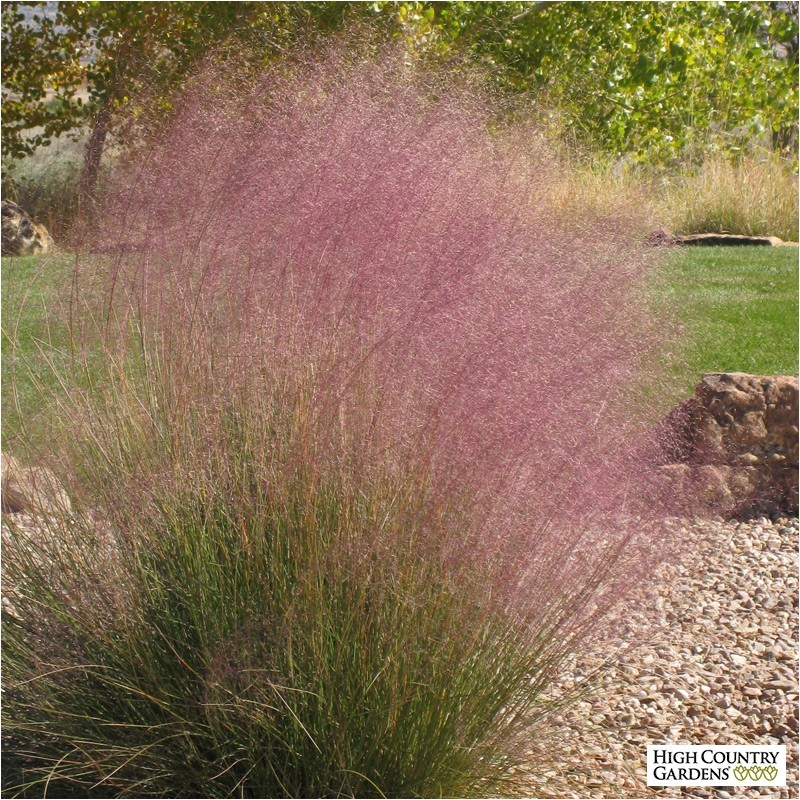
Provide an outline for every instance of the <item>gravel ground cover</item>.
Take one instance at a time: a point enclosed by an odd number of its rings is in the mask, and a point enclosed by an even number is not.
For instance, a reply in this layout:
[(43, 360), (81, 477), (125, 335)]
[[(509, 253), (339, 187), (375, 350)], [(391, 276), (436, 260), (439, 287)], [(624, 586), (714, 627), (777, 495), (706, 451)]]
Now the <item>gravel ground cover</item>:
[[(658, 570), (658, 592), (656, 601), (644, 606), (634, 597), (618, 617), (621, 640), (635, 645), (601, 676), (598, 687), (583, 700), (551, 720), (531, 750), (532, 762), (543, 764), (530, 779), (530, 796), (545, 797), (798, 797), (798, 519), (761, 520), (746, 522), (668, 520), (665, 525), (678, 530), (683, 558)], [(787, 787), (768, 787), (648, 788), (646, 784), (646, 744), (785, 744), (787, 748)], [(569, 669), (561, 681), (568, 689), (585, 678), (597, 661), (589, 654)]]

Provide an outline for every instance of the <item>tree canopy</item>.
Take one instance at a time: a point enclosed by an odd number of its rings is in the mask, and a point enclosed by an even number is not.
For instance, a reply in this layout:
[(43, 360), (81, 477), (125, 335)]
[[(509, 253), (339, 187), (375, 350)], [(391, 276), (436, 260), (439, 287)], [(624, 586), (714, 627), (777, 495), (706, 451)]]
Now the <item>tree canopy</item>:
[(28, 155), (57, 136), (92, 129), (86, 160), (97, 160), (115, 113), (146, 88), (168, 108), (170, 94), (178, 89), (202, 55), (234, 38), (250, 40), (266, 60), (291, 49), (299, 33), (315, 30), (324, 34), (345, 27), (354, 16), (384, 26), (389, 35), (404, 36), (413, 54), (432, 58), (462, 55), (483, 70), (489, 82), (503, 91), (532, 96), (550, 115), (563, 137), (590, 150), (655, 162), (697, 157), (709, 149), (735, 153), (755, 141), (770, 142), (781, 151), (796, 154), (798, 106), (797, 2), (496, 2), (342, 2), (75, 2), (51, 3), (5, 2), (2, 9), (3, 155), (17, 157)]
[(201, 57), (213, 48), (219, 48), (229, 41), (250, 41), (267, 57), (288, 47), (294, 33), (311, 26), (324, 33), (340, 28), (351, 9), (351, 3), (169, 2), (4, 2), (2, 9), (3, 156), (25, 157), (63, 133), (77, 138), (88, 126), (91, 130), (83, 182), (91, 189), (107, 134), (114, 120), (114, 113), (145, 91), (168, 111), (171, 94), (178, 89)]
[(485, 67), (493, 82), (508, 92), (529, 92), (541, 101), (542, 106), (559, 112), (562, 132), (574, 141), (617, 157), (629, 154), (643, 159), (661, 161), (710, 148), (734, 153), (757, 140), (763, 143), (768, 139), (779, 149), (796, 152), (798, 107), (798, 3), (763, 2), (582, 2), (484, 3), (456, 2), (407, 4), (405, 15), (423, 45), (445, 51), (460, 48)]

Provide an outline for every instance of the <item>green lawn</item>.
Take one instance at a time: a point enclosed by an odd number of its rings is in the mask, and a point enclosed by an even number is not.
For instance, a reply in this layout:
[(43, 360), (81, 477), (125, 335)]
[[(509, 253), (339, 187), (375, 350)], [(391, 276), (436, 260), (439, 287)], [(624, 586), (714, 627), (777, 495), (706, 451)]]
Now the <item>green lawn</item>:
[(686, 247), (674, 250), (667, 256), (658, 290), (659, 297), (674, 309), (685, 329), (686, 343), (673, 369), (679, 370), (678, 380), (689, 394), (703, 372), (720, 371), (739, 371), (757, 374), (798, 374), (798, 247)]
[[(667, 256), (655, 292), (659, 300), (674, 308), (685, 328), (686, 343), (678, 358), (664, 368), (670, 370), (675, 395), (655, 405), (666, 408), (691, 393), (701, 374), (708, 371), (741, 371), (764, 374), (798, 374), (798, 249), (794, 247), (690, 248), (672, 250)], [(64, 303), (68, 302), (72, 259), (67, 255), (2, 259), (2, 415), (4, 447), (18, 433), (22, 420), (36, 428), (36, 416), (45, 405), (36, 386), (37, 379), (50, 389), (57, 385), (46, 363), (49, 358), (62, 368), (69, 363), (69, 341), (65, 321)]]
[(60, 254), (50, 256), (2, 258), (2, 434), (3, 450), (13, 449), (12, 440), (18, 433), (23, 422), (33, 430), (37, 427), (37, 419), (46, 403), (45, 394), (37, 386), (38, 381), (50, 391), (58, 384), (48, 364), (52, 363), (61, 369), (70, 363), (69, 340), (66, 309), (69, 299), (72, 256)]

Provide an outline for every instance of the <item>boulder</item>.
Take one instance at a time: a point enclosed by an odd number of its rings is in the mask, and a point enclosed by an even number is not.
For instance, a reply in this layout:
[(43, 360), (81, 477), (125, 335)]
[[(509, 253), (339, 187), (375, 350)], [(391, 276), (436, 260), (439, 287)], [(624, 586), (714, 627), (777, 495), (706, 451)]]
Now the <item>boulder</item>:
[(781, 246), (784, 242), (776, 236), (755, 236), (735, 234), (715, 233), (702, 233), (682, 236), (676, 236), (672, 239), (674, 244), (683, 245), (708, 246)]
[(2, 471), (0, 503), (3, 513), (22, 513), (38, 515), (63, 516), (71, 513), (71, 504), (69, 496), (51, 470), (40, 466), (24, 466), (13, 456), (2, 454)]
[(1, 250), (3, 256), (23, 256), (46, 252), (52, 246), (52, 239), (44, 226), (33, 221), (28, 214), (13, 202), (4, 200), (0, 205), (2, 225)]
[(736, 234), (716, 233), (705, 233), (685, 235), (675, 235), (664, 229), (660, 229), (651, 233), (647, 238), (647, 243), (654, 246), (690, 245), (699, 246), (797, 246), (796, 242), (786, 242), (775, 236), (756, 236)]
[(798, 513), (798, 378), (791, 376), (760, 376), (743, 373), (708, 373), (703, 375), (692, 397), (682, 402), (660, 426), (659, 439), (666, 444), (660, 474), (672, 493), (687, 504), (732, 516), (769, 513)]

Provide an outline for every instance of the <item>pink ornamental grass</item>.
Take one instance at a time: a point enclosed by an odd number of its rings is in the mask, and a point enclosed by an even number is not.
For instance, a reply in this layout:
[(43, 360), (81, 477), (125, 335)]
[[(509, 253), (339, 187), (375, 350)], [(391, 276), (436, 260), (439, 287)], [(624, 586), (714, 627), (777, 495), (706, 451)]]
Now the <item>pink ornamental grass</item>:
[[(527, 130), (490, 134), (491, 104), (474, 92), (422, 79), (396, 61), (383, 66), (335, 58), (277, 81), (273, 73), (243, 84), (212, 69), (186, 97), (141, 162), (112, 182), (94, 247), (115, 251), (111, 273), (115, 317), (109, 334), (118, 349), (133, 317), (164, 366), (175, 421), (190, 409), (219, 412), (234, 395), (270, 394), (278, 426), (298, 426), (298, 398), (302, 396), (303, 432), (284, 436), (292, 458), (320, 474), (339, 473), (358, 486), (385, 473), (427, 487), (433, 516), (453, 502), (460, 509), (462, 524), (439, 544), (451, 560), (483, 563), (485, 579), (513, 595), (514, 606), (536, 609), (566, 586), (581, 585), (596, 564), (575, 555), (588, 550), (599, 564), (636, 534), (627, 527), (603, 522), (622, 512), (642, 513), (642, 482), (647, 472), (637, 455), (648, 412), (636, 396), (641, 371), (652, 352), (654, 325), (639, 290), (649, 261), (630, 218), (557, 219), (545, 203), (556, 180), (542, 142)], [(638, 573), (610, 571), (607, 581), (636, 582)], [(217, 418), (205, 423), (212, 438)]]
[[(272, 77), (249, 88), (203, 102), (211, 75), (185, 102), (133, 178), (120, 181), (107, 201), (101, 239), (119, 252), (111, 275), (127, 309), (136, 308), (177, 362), (213, 346), (214, 370), (221, 388), (249, 379), (253, 362), (279, 364), (295, 375), (293, 359), (326, 365), (319, 374), (330, 414), (347, 407), (354, 377), (372, 371), (382, 423), (371, 430), (370, 441), (405, 448), (424, 439), (435, 460), (469, 471), (480, 464), (479, 484), (489, 484), (496, 471), (507, 482), (511, 463), (532, 472), (525, 485), (568, 482), (578, 463), (605, 464), (587, 485), (582, 477), (567, 492), (579, 507), (596, 506), (582, 494), (617, 494), (625, 482), (607, 479), (637, 424), (634, 402), (611, 414), (635, 389), (636, 376), (652, 345), (649, 311), (636, 295), (646, 262), (644, 251), (633, 243), (636, 229), (621, 219), (558, 220), (542, 202), (553, 180), (546, 152), (528, 153), (524, 134), (490, 136), (485, 101), (453, 89), (434, 101), (430, 88), (396, 68), (328, 63), (300, 84), (276, 85)], [(555, 493), (536, 489), (541, 504)]]
[[(493, 105), (477, 92), (422, 77), (394, 59), (382, 65), (332, 56), (320, 65), (244, 80), (211, 69), (178, 106), (174, 118), (136, 165), (113, 180), (92, 247), (116, 253), (109, 278), (117, 300), (111, 338), (127, 335), (132, 314), (169, 372), (168, 387), (176, 419), (190, 408), (224, 408), (230, 397), (270, 394), (277, 426), (296, 426), (302, 396), (303, 432), (283, 458), (299, 460), (318, 474), (337, 473), (358, 485), (385, 474), (427, 487), (433, 515), (454, 502), (463, 522), (441, 546), (451, 559), (483, 563), (485, 580), (514, 594), (513, 605), (534, 609), (567, 586), (581, 585), (595, 566), (637, 536), (631, 526), (606, 523), (621, 514), (648, 514), (641, 501), (648, 471), (639, 454), (649, 412), (637, 393), (658, 333), (640, 286), (650, 263), (632, 210), (630, 217), (557, 218), (545, 201), (558, 177), (541, 139), (528, 129), (491, 134)], [(612, 585), (638, 582), (638, 570), (608, 572)]]
[[(329, 631), (342, 613), (364, 671), (361, 692), (381, 691), (382, 680), (366, 668), (373, 639), (427, 654), (397, 685), (420, 687), (403, 708), (423, 709), (403, 724), (410, 730), (450, 730), (419, 697), (437, 679), (492, 701), (473, 708), (466, 735), (441, 752), (423, 737), (398, 739), (387, 763), (349, 752), (347, 768), (383, 791), (464, 791), (464, 784), (439, 778), (414, 785), (400, 752), (429, 753), (429, 769), (474, 752), (468, 791), (479, 792), (481, 769), (507, 770), (521, 724), (542, 715), (536, 700), (564, 657), (589, 634), (602, 635), (603, 616), (630, 586), (641, 584), (660, 545), (646, 539), (648, 469), (641, 440), (650, 420), (639, 394), (657, 333), (641, 288), (649, 262), (632, 216), (560, 219), (546, 203), (557, 176), (542, 141), (527, 129), (493, 132), (492, 105), (476, 91), (421, 77), (396, 59), (378, 63), (333, 56), (314, 65), (248, 79), (211, 67), (177, 106), (173, 119), (113, 176), (76, 271), (75, 334), (101, 331), (107, 380), (69, 409), (73, 469), (84, 476), (81, 502), (108, 521), (123, 553), (153, 552), (151, 570), (166, 570), (189, 593), (207, 642), (192, 655), (209, 675), (224, 674), (231, 695), (246, 693), (236, 675), (265, 647), (296, 707), (289, 710), (314, 745), (281, 784), (303, 791), (334, 791), (324, 780), (304, 784), (297, 773), (319, 775), (343, 757), (339, 741), (371, 741), (360, 715), (329, 728), (334, 711), (307, 698), (348, 693), (324, 680), (340, 673), (309, 639), (310, 673), (300, 676), (280, 661), (292, 626)], [(321, 593), (335, 599), (351, 580), (376, 598), (315, 612)], [(250, 565), (246, 585), (264, 604), (238, 607), (240, 556)], [(394, 683), (365, 713), (393, 717)], [(130, 567), (132, 583), (154, 583), (137, 554)], [(173, 574), (191, 554), (207, 566)], [(283, 764), (303, 749), (298, 745), (280, 751)], [(375, 604), (395, 611), (377, 624)], [(335, 755), (321, 761), (335, 728)], [(498, 664), (490, 680), (476, 664)], [(485, 689), (461, 680), (473, 670)], [(203, 596), (228, 598), (218, 608)]]

